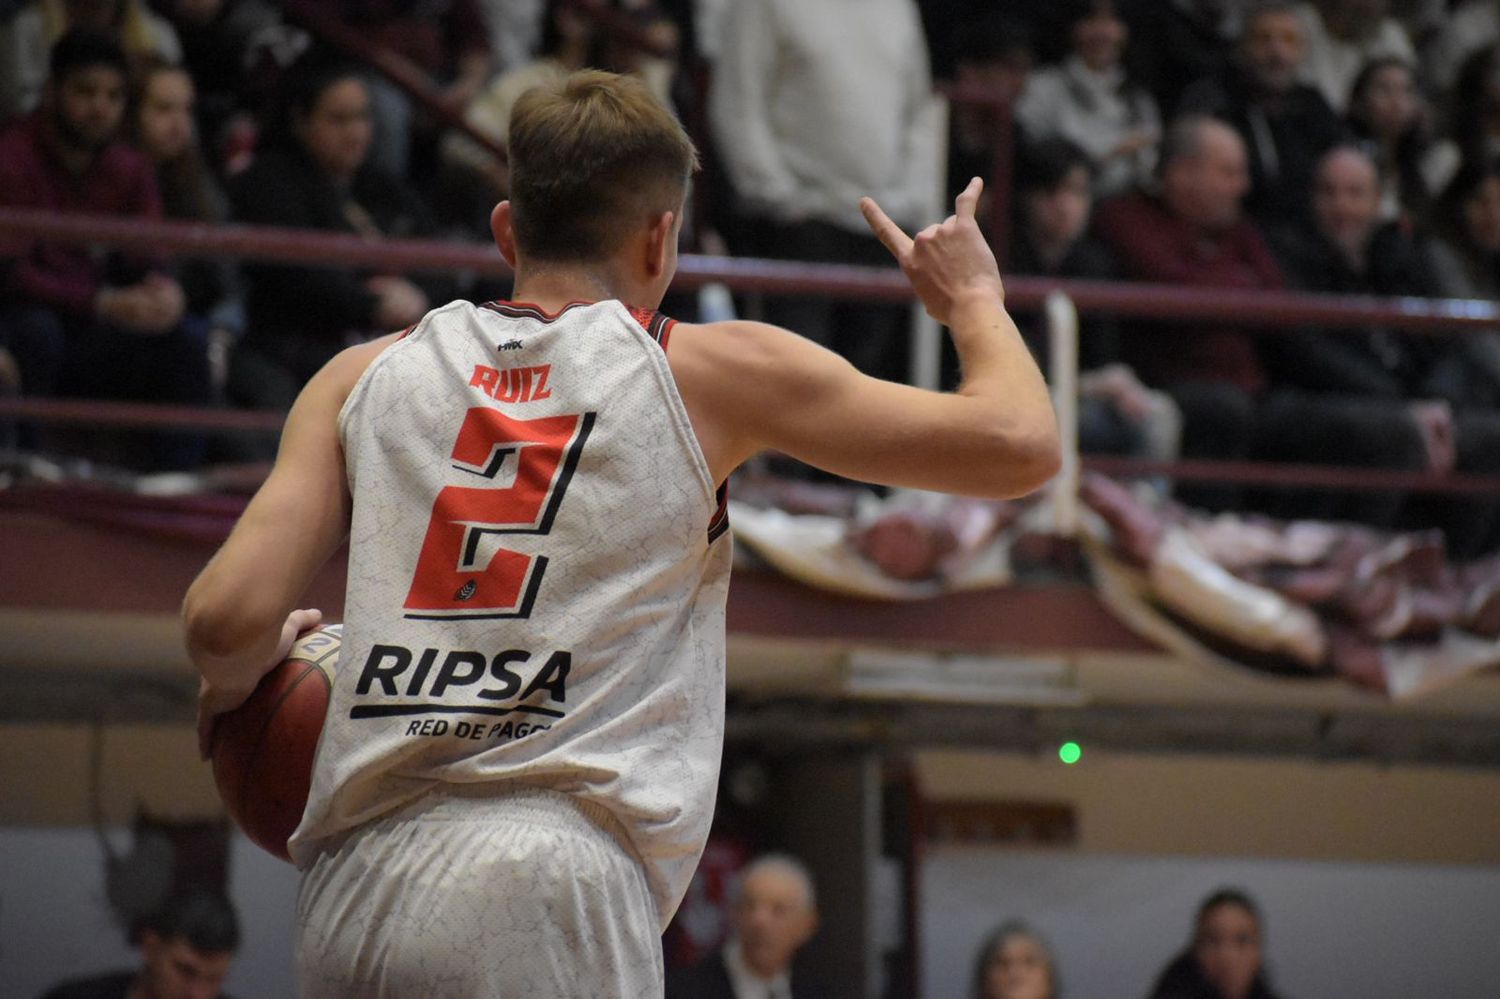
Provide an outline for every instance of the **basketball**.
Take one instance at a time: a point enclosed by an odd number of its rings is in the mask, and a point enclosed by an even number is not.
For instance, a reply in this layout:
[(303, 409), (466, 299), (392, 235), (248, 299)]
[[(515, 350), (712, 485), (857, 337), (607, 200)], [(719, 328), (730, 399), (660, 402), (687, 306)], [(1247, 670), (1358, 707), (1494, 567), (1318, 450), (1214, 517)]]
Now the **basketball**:
[(277, 857), (290, 862), (286, 843), (301, 819), (308, 797), (314, 756), (328, 705), (333, 674), (341, 645), (342, 625), (332, 624), (312, 630), (297, 639), (288, 657), (264, 676), (253, 693), (240, 707), (217, 718), (211, 750), (212, 768), (217, 789), (231, 817), (250, 840)]

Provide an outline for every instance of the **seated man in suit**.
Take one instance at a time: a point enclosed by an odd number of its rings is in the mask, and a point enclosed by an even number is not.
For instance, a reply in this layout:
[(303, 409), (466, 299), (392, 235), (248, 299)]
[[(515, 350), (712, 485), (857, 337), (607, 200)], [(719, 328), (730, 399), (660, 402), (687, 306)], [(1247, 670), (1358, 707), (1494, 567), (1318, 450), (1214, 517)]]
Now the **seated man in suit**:
[(792, 962), (798, 950), (813, 936), (819, 923), (812, 877), (802, 863), (785, 854), (766, 854), (749, 863), (740, 877), (732, 915), (733, 931), (724, 947), (689, 969), (667, 978), (666, 999), (808, 999), (819, 994), (802, 975), (793, 976)]

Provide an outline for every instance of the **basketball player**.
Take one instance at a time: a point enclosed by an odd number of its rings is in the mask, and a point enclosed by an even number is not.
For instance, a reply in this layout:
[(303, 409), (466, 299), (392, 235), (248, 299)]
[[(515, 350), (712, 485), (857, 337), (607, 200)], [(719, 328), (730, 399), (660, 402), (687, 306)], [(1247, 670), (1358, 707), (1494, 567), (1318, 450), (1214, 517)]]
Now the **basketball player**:
[(868, 198), (861, 207), (936, 319), (951, 327), (965, 375), (960, 390), (946, 395), (870, 379), (828, 351), (781, 329), (748, 322), (679, 325), (653, 311), (673, 278), (679, 226), (696, 152), (678, 123), (635, 79), (588, 71), (521, 97), (511, 119), (512, 196), (492, 212), (493, 236), (516, 273), (516, 303), (447, 304), (405, 332), (344, 351), (310, 382), (289, 414), (276, 466), (225, 544), (191, 588), (184, 609), (188, 648), (203, 677), (200, 732), (241, 702), (319, 612), (292, 609), (319, 568), (348, 536), (349, 571), (343, 648), (306, 811), (290, 850), (304, 873), (298, 906), (298, 974), (305, 996), (659, 996), (663, 988), (660, 935), (684, 893), (710, 826), (723, 733), (725, 600), (730, 560), (723, 484), (737, 464), (770, 447), (846, 477), (1002, 498), (1042, 485), (1059, 464), (1057, 434), (1044, 384), (1005, 309), (997, 266), (974, 221), (978, 180), (957, 199), (956, 215), (910, 239)]

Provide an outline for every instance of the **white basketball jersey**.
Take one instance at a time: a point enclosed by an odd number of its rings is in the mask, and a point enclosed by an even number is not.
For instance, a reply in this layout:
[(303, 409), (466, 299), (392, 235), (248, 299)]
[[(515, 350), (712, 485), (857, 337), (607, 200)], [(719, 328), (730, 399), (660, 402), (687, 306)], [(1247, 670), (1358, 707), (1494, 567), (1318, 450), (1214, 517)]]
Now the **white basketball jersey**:
[(665, 356), (671, 320), (612, 301), (569, 306), (554, 318), (529, 305), (453, 303), (435, 311), (377, 358), (356, 384), (339, 418), (353, 503), (344, 641), (307, 810), (290, 846), (303, 867), (329, 839), (376, 818), (447, 782), (556, 789), (608, 808), (642, 862), (665, 927), (694, 870), (712, 818), (723, 734), (725, 604), (731, 555), (722, 489), (715, 489)]

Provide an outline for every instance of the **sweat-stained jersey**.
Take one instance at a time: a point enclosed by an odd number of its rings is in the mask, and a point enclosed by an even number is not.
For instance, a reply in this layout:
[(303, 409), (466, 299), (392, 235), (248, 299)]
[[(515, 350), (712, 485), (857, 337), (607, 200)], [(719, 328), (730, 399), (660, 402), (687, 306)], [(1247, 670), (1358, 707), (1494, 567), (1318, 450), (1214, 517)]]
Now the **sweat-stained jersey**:
[(605, 807), (643, 866), (664, 928), (685, 892), (710, 826), (721, 754), (724, 701), (724, 611), (731, 553), (721, 489), (715, 489), (665, 356), (671, 320), (608, 301), (570, 305), (555, 317), (527, 305), (453, 303), (435, 311), (376, 358), (353, 389), (339, 422), (353, 504), (343, 645), (306, 811), (290, 846), (303, 868), (341, 834), (403, 805), (446, 782), (558, 790)]

